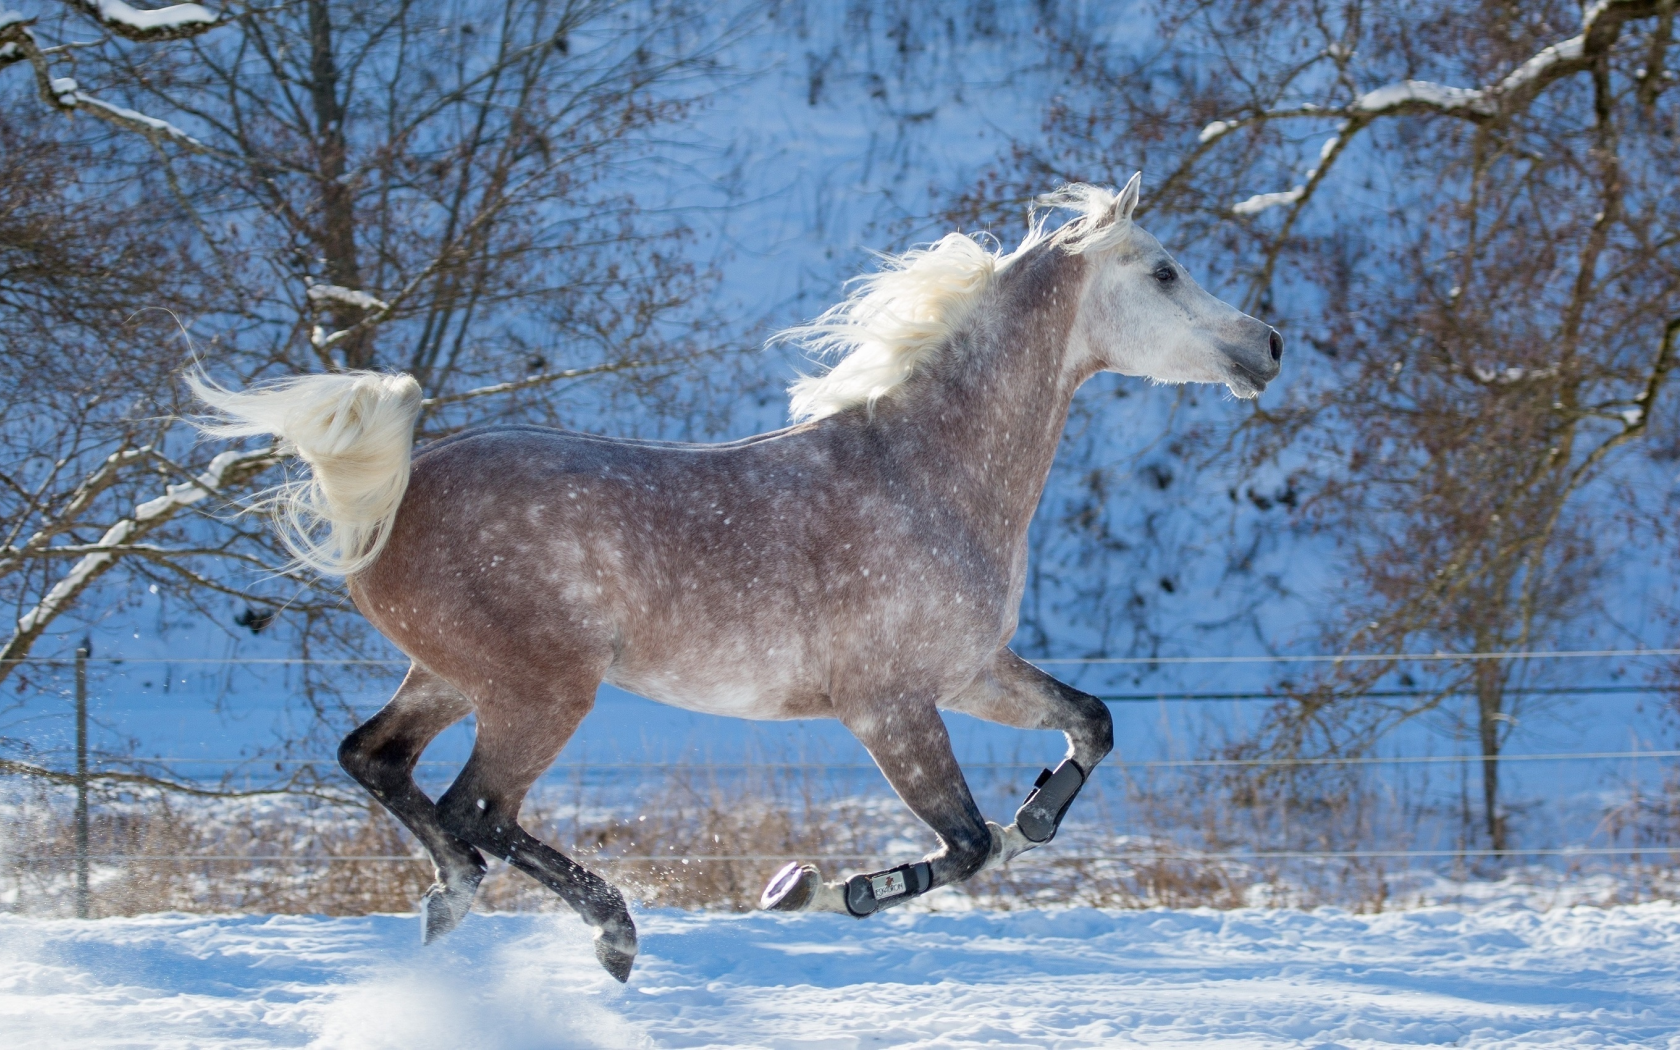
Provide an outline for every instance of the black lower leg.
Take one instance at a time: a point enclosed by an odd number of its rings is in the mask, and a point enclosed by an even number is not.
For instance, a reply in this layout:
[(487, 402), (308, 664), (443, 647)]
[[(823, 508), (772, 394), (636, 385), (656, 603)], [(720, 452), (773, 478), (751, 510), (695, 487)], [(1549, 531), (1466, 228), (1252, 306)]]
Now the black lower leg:
[(596, 928), (596, 954), (599, 961), (620, 983), (627, 980), (637, 951), (638, 937), (623, 895), (603, 879), (528, 833), (516, 822), (517, 806), (479, 797), (458, 783), (437, 804), (445, 825), (464, 840), (508, 862), (565, 900), (585, 922)]
[(843, 883), (845, 911), (859, 918), (905, 902), (940, 886), (964, 882), (983, 866), (992, 850), (991, 834), (957, 764), (942, 720), (933, 704), (897, 710), (892, 718), (878, 718), (860, 737), (902, 800), (939, 836), (941, 848), (917, 862), (852, 876)]
[(485, 866), (481, 854), (468, 843), (442, 828), (434, 802), (413, 782), (412, 773), (420, 750), (410, 740), (394, 739), (377, 742), (369, 739), (374, 723), (369, 722), (348, 736), (339, 748), (340, 765), (348, 772), (417, 837), (440, 866), (469, 867), (482, 874)]
[(339, 764), (418, 839), (435, 864), (436, 880), (419, 902), (423, 916), (422, 940), (427, 943), (454, 928), (467, 913), (487, 867), (478, 849), (442, 828), (434, 802), (414, 783), (412, 773), (419, 755), (439, 730), (433, 726), (441, 719), (409, 719), (417, 724), (402, 724), (404, 711), (395, 704), (347, 736), (339, 750)]

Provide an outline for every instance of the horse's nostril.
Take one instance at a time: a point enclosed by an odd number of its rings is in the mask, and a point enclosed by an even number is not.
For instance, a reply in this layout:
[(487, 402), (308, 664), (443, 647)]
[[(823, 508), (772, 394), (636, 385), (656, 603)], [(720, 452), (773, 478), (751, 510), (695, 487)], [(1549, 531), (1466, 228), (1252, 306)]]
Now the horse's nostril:
[(1273, 362), (1280, 362), (1283, 352), (1283, 345), (1281, 337), (1279, 333), (1274, 330), (1270, 333), (1269, 340), (1270, 355)]

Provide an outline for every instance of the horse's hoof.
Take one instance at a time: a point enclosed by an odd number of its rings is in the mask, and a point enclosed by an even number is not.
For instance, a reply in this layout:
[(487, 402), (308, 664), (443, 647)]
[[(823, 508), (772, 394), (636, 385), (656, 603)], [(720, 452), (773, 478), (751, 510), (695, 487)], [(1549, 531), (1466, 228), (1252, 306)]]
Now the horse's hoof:
[(421, 898), (419, 905), (422, 921), (422, 944), (428, 944), (455, 929), (469, 912), (480, 880), (480, 878), (465, 878), (454, 884), (435, 882)]
[(621, 983), (626, 983), (630, 975), (636, 955), (633, 942), (629, 951), (623, 950), (622, 946), (612, 943), (617, 938), (609, 938), (598, 933), (595, 942), (595, 953), (598, 960), (605, 970), (616, 980)]
[(598, 941), (595, 947), (597, 959), (609, 974), (620, 983), (626, 983), (632, 971), (635, 955), (622, 952), (608, 944)]
[(598, 926), (594, 935), (595, 954), (601, 965), (621, 984), (628, 980), (639, 945), (639, 940), (634, 923), (627, 911), (623, 911), (620, 904), (621, 913), (608, 917)]
[(762, 909), (788, 912), (809, 911), (846, 912), (844, 883), (825, 882), (816, 866), (791, 862), (774, 875), (761, 896), (760, 905)]
[(791, 861), (773, 876), (762, 893), (760, 903), (761, 909), (794, 912), (803, 910), (810, 904), (816, 889), (821, 883), (821, 877), (816, 867)]

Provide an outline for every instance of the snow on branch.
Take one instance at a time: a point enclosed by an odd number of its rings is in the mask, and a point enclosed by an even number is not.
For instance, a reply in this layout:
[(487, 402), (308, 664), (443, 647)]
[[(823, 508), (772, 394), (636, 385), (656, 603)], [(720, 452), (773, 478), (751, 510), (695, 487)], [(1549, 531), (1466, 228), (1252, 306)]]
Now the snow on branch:
[(389, 309), (387, 303), (363, 291), (351, 289), (337, 285), (316, 283), (309, 286), (306, 294), (310, 302), (316, 306), (343, 305), (362, 309), (368, 311)]
[(1510, 74), (1494, 89), (1498, 93), (1509, 94), (1518, 92), (1544, 79), (1559, 64), (1576, 62), (1584, 57), (1586, 37), (1585, 33), (1549, 46), (1529, 59)]
[(1366, 93), (1355, 102), (1354, 108), (1365, 113), (1381, 114), (1417, 108), (1448, 114), (1458, 111), (1489, 119), (1497, 114), (1502, 100), (1525, 95), (1564, 74), (1583, 67), (1587, 35), (1583, 34), (1548, 46), (1530, 58), (1495, 85), (1488, 88), (1470, 89), (1412, 80), (1385, 86)]
[(7, 39), (9, 33), (27, 33), (27, 27), (34, 21), (15, 11), (0, 8), (0, 40), (4, 41), (0, 46), (0, 68), (25, 60), (27, 56), (23, 49), (15, 40)]
[(336, 306), (347, 306), (361, 311), (361, 321), (352, 327), (330, 333), (320, 323), (309, 330), (309, 344), (320, 351), (327, 351), (347, 339), (356, 329), (371, 328), (391, 317), (391, 304), (365, 292), (338, 284), (318, 284), (309, 278), (309, 305), (318, 309)]
[(1351, 122), (1346, 122), (1338, 132), (1326, 141), (1321, 148), (1318, 165), (1309, 171), (1304, 182), (1286, 191), (1258, 194), (1236, 204), (1231, 209), (1234, 214), (1246, 217), (1256, 215), (1272, 207), (1296, 204), (1305, 198), (1346, 140), (1352, 127)]
[(108, 122), (139, 133), (155, 142), (168, 140), (195, 152), (204, 152), (208, 149), (201, 142), (167, 121), (145, 115), (136, 111), (104, 102), (79, 90), (76, 81), (70, 77), (52, 80), (56, 103), (63, 109), (82, 109), (98, 116)]
[(39, 46), (30, 28), (33, 20), (23, 19), (8, 11), (0, 13), (0, 67), (19, 61), (27, 61), (32, 65), (40, 97), (56, 109), (66, 112), (87, 112), (113, 125), (141, 134), (157, 145), (167, 141), (196, 153), (212, 152), (204, 144), (169, 122), (102, 101), (82, 91), (74, 77), (53, 77), (48, 59)]
[[(55, 617), (70, 605), (91, 583), (111, 567), (142, 537), (168, 522), (182, 510), (234, 484), (242, 483), (281, 459), (275, 448), (251, 451), (224, 451), (213, 458), (205, 470), (190, 481), (166, 486), (163, 494), (138, 504), (130, 514), (109, 527), (101, 537), (43, 597), (18, 620), (13, 635), (0, 650), (0, 680), (4, 679)], [(114, 469), (112, 460), (107, 460), (96, 474)]]
[(1352, 108), (1365, 113), (1380, 114), (1412, 108), (1422, 108), (1445, 112), (1465, 110), (1478, 115), (1491, 116), (1495, 110), (1487, 91), (1446, 86), (1425, 81), (1407, 80), (1370, 91), (1359, 97)]
[(185, 3), (154, 10), (137, 9), (120, 0), (74, 0), (74, 6), (104, 27), (127, 39), (144, 42), (183, 39), (197, 36), (222, 24), (224, 17), (198, 4)]
[(1277, 205), (1301, 206), (1333, 156), (1351, 136), (1379, 117), (1423, 111), (1484, 123), (1523, 106), (1549, 84), (1587, 68), (1614, 45), (1625, 21), (1658, 15), (1664, 0), (1599, 0), (1584, 10), (1581, 34), (1544, 47), (1495, 84), (1479, 88), (1464, 88), (1417, 80), (1406, 80), (1367, 91), (1345, 108), (1307, 106), (1257, 113), (1245, 118), (1213, 121), (1200, 131), (1197, 152), (1242, 127), (1282, 118), (1339, 115), (1344, 121), (1341, 130), (1324, 146), (1318, 167), (1310, 171), (1302, 184), (1285, 191), (1256, 194), (1231, 206), (1232, 214), (1249, 218)]
[(1240, 216), (1251, 217), (1273, 207), (1295, 203), (1303, 197), (1305, 190), (1305, 185), (1298, 185), (1286, 191), (1256, 194), (1232, 206), (1232, 213)]
[(1557, 377), (1560, 372), (1559, 366), (1555, 365), (1539, 368), (1508, 367), (1500, 369), (1474, 365), (1469, 369), (1469, 376), (1482, 385), (1493, 386), (1506, 386), (1524, 382), (1541, 381)]
[(324, 326), (317, 324), (311, 328), (310, 343), (316, 350), (325, 352), (346, 339), (355, 331), (373, 327), (391, 316), (393, 310), (390, 304), (364, 291), (331, 284), (310, 282), (306, 295), (311, 306), (322, 309), (334, 306), (363, 310), (362, 320), (354, 327), (329, 333)]
[(554, 382), (645, 367), (652, 362), (629, 361), (535, 374), (518, 380), (475, 388), (453, 394), (443, 395), (423, 399), (422, 406), (433, 407), (532, 388)]

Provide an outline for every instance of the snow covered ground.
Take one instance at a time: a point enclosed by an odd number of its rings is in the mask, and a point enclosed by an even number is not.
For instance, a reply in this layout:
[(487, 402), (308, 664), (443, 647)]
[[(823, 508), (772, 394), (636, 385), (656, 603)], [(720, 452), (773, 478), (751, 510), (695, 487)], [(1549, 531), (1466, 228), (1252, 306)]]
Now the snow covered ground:
[(1362, 917), (1335, 910), (934, 912), (891, 914), (864, 924), (837, 917), (732, 916), (664, 911), (642, 913), (643, 954), (628, 986), (619, 987), (595, 966), (584, 927), (565, 914), (473, 916), (446, 944), (422, 951), (412, 916), (351, 918), (162, 916), (84, 923), (0, 917), (0, 1042), (9, 1047), (340, 1047), (351, 1048), (750, 1047), (1191, 1046), (1350, 1048), (1425, 1045), (1493, 1047), (1626, 1045), (1680, 1047), (1680, 906), (1668, 903), (1540, 911), (1504, 903), (1463, 909), (1433, 908)]

